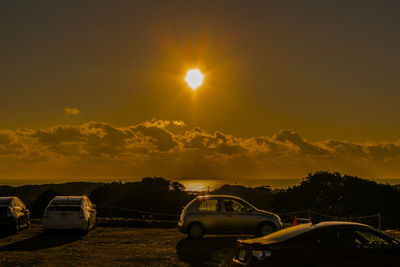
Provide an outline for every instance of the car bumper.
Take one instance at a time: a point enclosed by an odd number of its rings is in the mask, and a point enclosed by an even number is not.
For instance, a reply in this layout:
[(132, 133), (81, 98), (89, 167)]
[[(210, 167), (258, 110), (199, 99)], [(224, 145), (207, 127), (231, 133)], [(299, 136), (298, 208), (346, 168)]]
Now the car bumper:
[(186, 233), (185, 229), (182, 222), (178, 222), (178, 230), (182, 233)]
[(4, 218), (0, 220), (0, 229), (3, 230), (3, 229), (6, 230), (12, 229), (16, 227), (16, 223), (13, 217), (9, 217), (11, 218)]
[(67, 221), (57, 221), (53, 220), (43, 219), (43, 229), (66, 229), (64, 230), (70, 229), (87, 230), (88, 224), (87, 220)]

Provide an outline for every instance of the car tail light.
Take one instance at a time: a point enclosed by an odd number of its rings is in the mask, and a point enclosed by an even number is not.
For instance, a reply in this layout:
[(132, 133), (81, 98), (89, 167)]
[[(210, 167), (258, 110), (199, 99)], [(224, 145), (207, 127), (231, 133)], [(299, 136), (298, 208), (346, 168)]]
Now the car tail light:
[(7, 217), (12, 217), (13, 216), (12, 211), (13, 210), (9, 207), (8, 206), (7, 213)]
[(84, 215), (84, 211), (81, 207), (80, 209), (79, 218), (84, 218), (85, 216)]

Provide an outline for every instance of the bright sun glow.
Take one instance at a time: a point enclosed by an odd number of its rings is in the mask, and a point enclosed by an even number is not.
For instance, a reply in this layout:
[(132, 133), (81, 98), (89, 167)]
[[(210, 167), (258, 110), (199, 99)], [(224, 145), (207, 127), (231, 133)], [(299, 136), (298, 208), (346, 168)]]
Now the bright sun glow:
[(189, 69), (186, 75), (185, 80), (190, 87), (194, 90), (195, 90), (202, 84), (204, 76), (200, 71), (199, 69)]

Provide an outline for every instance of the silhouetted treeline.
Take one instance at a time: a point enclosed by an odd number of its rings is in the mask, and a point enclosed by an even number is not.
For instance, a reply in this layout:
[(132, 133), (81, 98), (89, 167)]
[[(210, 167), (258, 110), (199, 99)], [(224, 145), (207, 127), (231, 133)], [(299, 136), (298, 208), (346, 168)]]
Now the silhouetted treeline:
[(385, 184), (379, 184), (373, 181), (362, 179), (357, 177), (328, 172), (317, 172), (307, 176), (299, 185), (291, 187), (285, 190), (276, 190), (273, 202), (271, 208), (276, 211), (283, 213), (300, 210), (310, 209), (314, 211), (333, 216), (348, 217), (353, 217), (370, 215), (380, 213), (382, 217), (383, 226), (400, 228), (400, 215), (399, 211), (400, 203), (400, 193), (395, 187)]
[[(300, 184), (286, 189), (277, 189), (271, 190), (269, 186), (249, 187), (238, 185), (224, 185), (209, 194), (222, 194), (239, 196), (258, 208), (275, 212), (279, 214), (288, 222), (293, 219), (293, 215), (285, 216), (290, 212), (309, 210), (327, 215), (341, 217), (355, 217), (371, 215), (380, 213), (383, 227), (400, 229), (400, 194), (399, 187), (383, 184), (379, 184), (373, 181), (336, 173), (322, 171), (309, 174)], [(175, 219), (177, 218), (152, 214), (145, 215), (125, 209), (145, 211), (153, 213), (180, 214), (182, 208), (197, 195), (192, 192), (187, 192), (182, 184), (164, 179), (160, 177), (147, 177), (138, 182), (118, 183), (71, 183), (55, 185), (45, 185), (14, 187), (0, 186), (0, 196), (17, 195), (30, 206), (33, 217), (41, 217), (46, 206), (55, 195), (79, 195), (86, 194), (97, 205), (99, 216)], [(313, 221), (335, 219), (312, 214)], [(372, 218), (361, 222), (377, 226), (377, 218)], [(122, 208), (120, 210), (112, 208), (112, 206)], [(301, 217), (309, 216), (303, 213)]]
[(28, 185), (19, 186), (15, 187), (11, 186), (0, 186), (0, 196), (16, 196), (23, 200), (26, 205), (30, 206), (40, 194), (47, 190), (53, 190), (63, 195), (88, 195), (96, 188), (103, 183), (87, 182), (68, 182), (70, 183), (54, 184)]
[[(138, 182), (118, 183), (105, 184), (99, 187), (90, 194), (90, 199), (99, 207), (98, 210), (100, 216), (139, 217), (142, 215), (131, 212), (125, 210), (107, 209), (107, 207), (112, 206), (129, 209), (168, 214), (179, 214), (184, 206), (194, 197), (186, 192), (183, 185), (177, 182), (172, 182), (168, 180), (158, 177), (151, 178), (147, 177)], [(151, 217), (175, 219), (177, 217), (160, 216), (156, 215), (146, 216), (147, 217)]]
[(246, 187), (241, 185), (224, 185), (219, 188), (209, 193), (215, 195), (232, 195), (240, 197), (244, 199), (251, 204), (260, 209), (269, 210), (272, 208), (272, 201), (273, 203), (275, 193), (271, 190), (269, 186), (250, 187)]

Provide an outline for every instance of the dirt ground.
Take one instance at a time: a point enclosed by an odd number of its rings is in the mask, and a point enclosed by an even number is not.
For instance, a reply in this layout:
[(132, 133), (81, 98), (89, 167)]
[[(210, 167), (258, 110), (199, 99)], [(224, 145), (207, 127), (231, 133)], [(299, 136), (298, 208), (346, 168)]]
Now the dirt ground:
[[(99, 227), (87, 234), (74, 231), (43, 233), (40, 222), (35, 222), (30, 229), (24, 230), (17, 234), (0, 236), (0, 266), (229, 266), (235, 252), (236, 240), (249, 237), (243, 236), (206, 236), (199, 240), (188, 239), (175, 228)], [(400, 231), (388, 231), (388, 233), (398, 238), (400, 237)]]
[(82, 233), (72, 231), (43, 233), (40, 224), (33, 224), (30, 229), (24, 230), (17, 234), (0, 237), (0, 266), (217, 266), (229, 266), (234, 253), (236, 241), (239, 237), (207, 236), (199, 240), (189, 240), (175, 228), (166, 229), (154, 228), (104, 227), (98, 227), (86, 235)]

